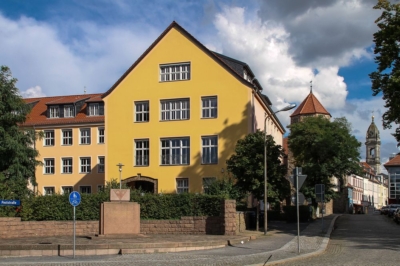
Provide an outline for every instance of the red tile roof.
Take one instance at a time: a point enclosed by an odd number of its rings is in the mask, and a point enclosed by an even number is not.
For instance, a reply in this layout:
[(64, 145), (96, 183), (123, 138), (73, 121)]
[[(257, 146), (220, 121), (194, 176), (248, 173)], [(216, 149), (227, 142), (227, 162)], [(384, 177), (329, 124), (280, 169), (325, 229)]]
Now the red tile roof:
[(362, 167), (363, 167), (363, 171), (372, 175), (375, 175), (375, 169), (366, 162), (360, 162)]
[(76, 116), (71, 118), (47, 118), (47, 109), (49, 104), (57, 104), (74, 103), (78, 101), (87, 99), (85, 102), (91, 101), (93, 99), (100, 99), (101, 94), (85, 94), (83, 95), (57, 96), (36, 98), (28, 98), (23, 100), (28, 104), (31, 103), (33, 105), (32, 109), (25, 122), (22, 126), (29, 126), (27, 127), (36, 126), (56, 125), (71, 124), (94, 123), (104, 123), (104, 116), (86, 116), (86, 102), (81, 108), (81, 110), (77, 110)]
[(398, 154), (393, 158), (386, 163), (384, 164), (385, 168), (393, 166), (400, 166), (400, 153)]
[(327, 115), (331, 116), (329, 112), (328, 112), (314, 95), (311, 91), (310, 93), (306, 98), (298, 107), (295, 111), (290, 117), (296, 116), (299, 115), (316, 114), (320, 114)]

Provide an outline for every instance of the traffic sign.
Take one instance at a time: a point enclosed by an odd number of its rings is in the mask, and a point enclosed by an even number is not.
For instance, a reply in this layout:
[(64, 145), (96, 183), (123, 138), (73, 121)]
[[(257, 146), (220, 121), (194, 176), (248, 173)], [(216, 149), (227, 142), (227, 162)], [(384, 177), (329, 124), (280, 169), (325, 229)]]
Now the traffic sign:
[(325, 198), (324, 196), (325, 192), (325, 185), (323, 184), (316, 184), (315, 187), (316, 201), (319, 202), (324, 202)]
[(81, 196), (78, 191), (74, 191), (70, 193), (69, 197), (69, 201), (71, 205), (75, 207), (79, 205), (81, 201)]

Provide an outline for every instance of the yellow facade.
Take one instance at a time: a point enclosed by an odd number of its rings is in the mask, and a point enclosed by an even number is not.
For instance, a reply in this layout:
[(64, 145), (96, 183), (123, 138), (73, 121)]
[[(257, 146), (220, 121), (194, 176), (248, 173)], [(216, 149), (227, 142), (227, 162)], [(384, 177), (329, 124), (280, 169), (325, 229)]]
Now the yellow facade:
[[(104, 128), (104, 123), (98, 124), (89, 124), (52, 126), (36, 128), (36, 131), (41, 131), (45, 132), (54, 131), (54, 145), (46, 145), (46, 138), (37, 141), (35, 145), (39, 153), (38, 161), (43, 162), (43, 166), (38, 166), (36, 170), (37, 192), (43, 195), (49, 193), (49, 188), (53, 188), (55, 193), (63, 193), (63, 188), (71, 187), (76, 191), (82, 191), (83, 186), (87, 192), (87, 187), (90, 187), (90, 193), (96, 193), (99, 187), (104, 186), (104, 174), (98, 166), (99, 157), (105, 157), (105, 143), (99, 143), (98, 132), (98, 128)], [(80, 129), (90, 129), (91, 144), (80, 144)], [(63, 130), (72, 130), (72, 145), (63, 145)], [(81, 167), (81, 158), (90, 158), (90, 173), (83, 173)], [(54, 173), (45, 173), (46, 163), (50, 159), (54, 159)], [(72, 158), (72, 172), (63, 169), (63, 159)]]
[[(254, 127), (254, 106), (253, 87), (234, 75), (231, 70), (213, 57), (212, 53), (190, 37), (177, 26), (170, 28), (116, 84), (112, 89), (103, 96), (105, 105), (106, 151), (106, 180), (118, 179), (120, 174), (125, 183), (143, 181), (154, 183), (154, 193), (168, 193), (177, 192), (177, 179), (184, 178), (188, 180), (188, 192), (203, 192), (203, 178), (221, 178), (226, 172), (226, 161), (233, 153), (237, 141), (252, 131)], [(188, 164), (168, 165), (163, 165), (162, 148), (162, 141), (168, 141), (175, 138), (184, 138), (190, 141), (190, 160)], [(190, 119), (163, 121), (161, 111), (162, 101), (182, 99), (190, 103)], [(190, 78), (186, 80), (172, 81), (160, 81), (160, 67), (164, 65), (181, 63), (190, 64)], [(202, 163), (203, 150), (202, 137), (216, 136), (218, 144), (218, 161), (214, 163)], [(217, 118), (202, 118), (202, 97), (217, 97)], [(138, 166), (136, 160), (136, 144), (137, 140), (146, 140), (149, 144), (148, 166)], [(136, 122), (136, 105), (140, 102), (147, 102), (149, 106), (149, 121), (143, 122)], [(282, 143), (283, 130), (280, 126), (277, 135), (281, 137), (278, 143)], [(117, 164), (124, 164), (121, 174)]]

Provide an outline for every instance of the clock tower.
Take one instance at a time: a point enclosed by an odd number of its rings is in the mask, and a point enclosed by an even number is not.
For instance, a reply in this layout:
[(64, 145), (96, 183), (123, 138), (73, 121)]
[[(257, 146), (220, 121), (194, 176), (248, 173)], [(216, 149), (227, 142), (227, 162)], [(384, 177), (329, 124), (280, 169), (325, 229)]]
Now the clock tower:
[(380, 164), (381, 166), (380, 157), (380, 147), (381, 143), (380, 138), (379, 131), (374, 122), (374, 116), (372, 116), (372, 121), (367, 131), (366, 136), (366, 143), (365, 141), (366, 149), (366, 162), (375, 169), (377, 175), (380, 173)]

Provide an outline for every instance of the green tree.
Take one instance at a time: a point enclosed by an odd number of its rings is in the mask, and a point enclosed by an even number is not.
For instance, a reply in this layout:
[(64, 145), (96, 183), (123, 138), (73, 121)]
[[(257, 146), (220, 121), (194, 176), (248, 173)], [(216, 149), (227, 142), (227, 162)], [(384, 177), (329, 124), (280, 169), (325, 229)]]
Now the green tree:
[[(382, 116), (384, 129), (390, 129), (393, 123), (400, 125), (400, 4), (392, 4), (387, 0), (379, 0), (373, 9), (379, 9), (383, 10), (381, 15), (375, 22), (379, 29), (374, 35), (375, 49), (374, 47), (375, 61), (378, 65), (376, 70), (369, 75), (372, 82), (372, 87), (373, 95), (375, 96), (382, 92), (385, 103), (387, 110)], [(400, 145), (400, 126), (396, 128), (394, 135), (399, 145)]]
[[(264, 191), (264, 133), (258, 130), (257, 132), (247, 135), (244, 139), (240, 139), (237, 143), (235, 149), (235, 153), (227, 161), (227, 170), (231, 172), (236, 180), (236, 185), (243, 195), (251, 192), (257, 199), (263, 199)], [(281, 159), (283, 158), (284, 154), (281, 146), (276, 144), (272, 137), (268, 135), (266, 143), (267, 147), (267, 162), (268, 184), (268, 202), (273, 203), (281, 200), (290, 194), (290, 186), (288, 180), (285, 179), (286, 167), (282, 163)]]
[(243, 195), (236, 185), (233, 179), (227, 176), (222, 177), (224, 178), (217, 179), (208, 185), (206, 192), (206, 194), (211, 195), (220, 195), (224, 197), (226, 199), (234, 199), (238, 201), (243, 198)]
[(18, 127), (24, 123), (29, 112), (29, 106), (23, 100), (15, 86), (17, 80), (11, 76), (11, 72), (7, 66), (1, 66), (0, 73), (0, 185), (0, 195), (5, 198), (20, 199), (27, 195), (30, 192), (27, 186), (29, 181), (36, 186), (35, 173), (36, 166), (40, 164), (36, 159), (38, 152), (34, 148), (34, 144), (36, 137), (34, 130), (30, 129), (23, 129)]
[(325, 184), (325, 200), (329, 202), (335, 195), (331, 181), (331, 177), (337, 177), (343, 186), (343, 177), (351, 173), (360, 174), (361, 170), (359, 163), (360, 155), (359, 150), (361, 144), (351, 133), (351, 127), (345, 118), (336, 118), (333, 122), (323, 117), (307, 117), (302, 121), (289, 126), (291, 131), (288, 140), (288, 146), (293, 155), (295, 165), (303, 167), (303, 174), (308, 176), (300, 191), (308, 198), (315, 199), (315, 184)]

